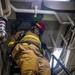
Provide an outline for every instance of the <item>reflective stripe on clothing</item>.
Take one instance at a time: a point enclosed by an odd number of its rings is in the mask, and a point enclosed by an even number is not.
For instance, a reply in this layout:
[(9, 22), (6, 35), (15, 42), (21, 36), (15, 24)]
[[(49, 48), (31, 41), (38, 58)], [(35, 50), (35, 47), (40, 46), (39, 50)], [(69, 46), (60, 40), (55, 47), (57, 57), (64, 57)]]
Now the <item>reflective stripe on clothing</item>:
[[(23, 37), (26, 38), (31, 38), (35, 39), (40, 42), (40, 45), (41, 43), (39, 39), (39, 38), (36, 37), (32, 35), (27, 35)], [(12, 41), (8, 43), (8, 46), (13, 45), (16, 43)], [(28, 44), (26, 43), (21, 43), (24, 44)]]
[(22, 45), (34, 45), (34, 44), (22, 43)]
[(14, 44), (16, 42), (9, 42), (8, 45), (9, 46)]
[[(8, 46), (11, 45), (12, 45), (16, 42), (9, 42)], [(30, 45), (27, 43), (20, 43), (23, 45)]]
[[(20, 44), (25, 45), (34, 45), (34, 44), (22, 43)], [(7, 45), (9, 46), (10, 45), (14, 45), (15, 42), (11, 42)]]
[(26, 38), (31, 38), (35, 39), (40, 42), (40, 45), (41, 43), (39, 39), (39, 38), (36, 37), (32, 35), (27, 35), (23, 37)]

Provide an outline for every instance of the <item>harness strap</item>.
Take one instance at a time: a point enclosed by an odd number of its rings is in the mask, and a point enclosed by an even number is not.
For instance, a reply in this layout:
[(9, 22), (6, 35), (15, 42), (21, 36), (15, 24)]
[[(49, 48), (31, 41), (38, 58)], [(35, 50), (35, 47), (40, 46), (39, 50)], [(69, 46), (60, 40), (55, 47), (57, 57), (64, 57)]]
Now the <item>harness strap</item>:
[[(40, 42), (40, 44), (41, 44), (40, 40), (38, 40), (40, 39), (32, 35), (27, 35), (23, 37), (26, 38), (33, 38)], [(13, 45), (16, 43), (12, 41), (8, 43), (8, 46)], [(16, 40), (16, 42), (17, 42), (17, 41)]]
[(41, 51), (41, 50), (38, 45), (37, 45), (32, 42), (24, 41), (26, 42), (14, 42), (16, 43), (12, 42), (10, 43), (14, 45), (13, 46), (11, 49), (11, 53), (12, 52), (15, 46), (19, 43), (21, 43), (21, 44), (26, 46), (29, 45), (33, 45), (37, 47), (38, 48), (39, 48), (40, 53)]
[[(8, 45), (9, 46), (13, 45), (12, 46), (11, 52), (15, 46), (19, 43), (20, 43), (24, 45), (30, 45), (30, 44), (34, 45), (40, 49), (39, 46), (32, 42), (27, 41), (21, 42), (19, 40), (17, 41), (14, 42), (14, 41), (9, 42)], [(23, 37), (26, 38), (32, 38), (37, 40), (37, 42), (38, 40), (41, 46), (41, 44), (40, 39), (35, 36), (31, 35), (27, 35)]]

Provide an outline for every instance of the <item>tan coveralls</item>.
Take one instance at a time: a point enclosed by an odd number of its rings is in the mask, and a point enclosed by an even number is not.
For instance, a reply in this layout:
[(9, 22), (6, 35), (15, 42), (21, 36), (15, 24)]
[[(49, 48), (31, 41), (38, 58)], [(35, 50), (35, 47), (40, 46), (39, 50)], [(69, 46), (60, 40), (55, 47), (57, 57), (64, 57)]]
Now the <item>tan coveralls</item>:
[[(12, 52), (12, 58), (16, 61), (17, 65), (21, 68), (21, 75), (51, 75), (50, 67), (49, 63), (46, 59), (40, 52), (41, 47), (41, 43), (38, 36), (36, 35), (30, 31), (28, 31), (24, 37), (19, 41), (21, 42), (17, 44), (14, 48)], [(21, 32), (17, 32), (16, 35), (13, 35), (10, 40), (9, 45), (9, 46), (13, 46), (14, 43), (18, 37), (20, 33)], [(30, 44), (26, 43), (28, 42), (32, 42)]]

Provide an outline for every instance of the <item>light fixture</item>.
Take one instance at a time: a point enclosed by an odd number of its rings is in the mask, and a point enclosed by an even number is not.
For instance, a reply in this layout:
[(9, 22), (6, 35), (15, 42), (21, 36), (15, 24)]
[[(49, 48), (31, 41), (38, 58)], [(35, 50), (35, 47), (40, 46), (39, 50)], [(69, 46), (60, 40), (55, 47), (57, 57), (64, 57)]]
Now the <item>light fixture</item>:
[(69, 0), (47, 0), (50, 1), (71, 1)]

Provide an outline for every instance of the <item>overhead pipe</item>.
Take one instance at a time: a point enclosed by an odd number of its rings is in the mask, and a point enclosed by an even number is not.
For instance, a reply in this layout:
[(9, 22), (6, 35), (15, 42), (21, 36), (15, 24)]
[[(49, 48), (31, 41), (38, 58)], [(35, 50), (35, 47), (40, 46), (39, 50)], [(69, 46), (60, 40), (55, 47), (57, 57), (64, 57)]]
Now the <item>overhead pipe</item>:
[[(72, 24), (69, 22), (62, 22), (61, 20), (55, 11), (42, 10), (37, 10), (37, 14), (50, 14), (55, 15), (55, 16), (60, 24)], [(15, 8), (11, 3), (11, 7), (15, 12), (24, 13), (34, 13), (35, 15), (35, 9), (21, 9)]]
[[(10, 5), (10, 1), (9, 0), (5, 0), (5, 3), (6, 3), (6, 10), (3, 10), (4, 14), (6, 17), (9, 17), (11, 15), (11, 5)], [(7, 11), (6, 11), (7, 10)]]
[(6, 7), (5, 11), (4, 9), (3, 11), (2, 6), (1, 0), (0, 1), (0, 10), (1, 16), (9, 17), (11, 14), (11, 12), (10, 1), (8, 0), (5, 1)]
[(3, 13), (5, 14), (9, 12), (10, 10), (10, 1), (9, 0), (5, 0), (5, 3), (6, 9), (3, 9)]
[(1, 0), (0, 1), (0, 13), (1, 15), (0, 16), (3, 16), (3, 12), (2, 7)]
[(11, 8), (9, 3), (9, 11), (6, 15), (5, 13), (4, 16), (9, 17), (11, 14)]

